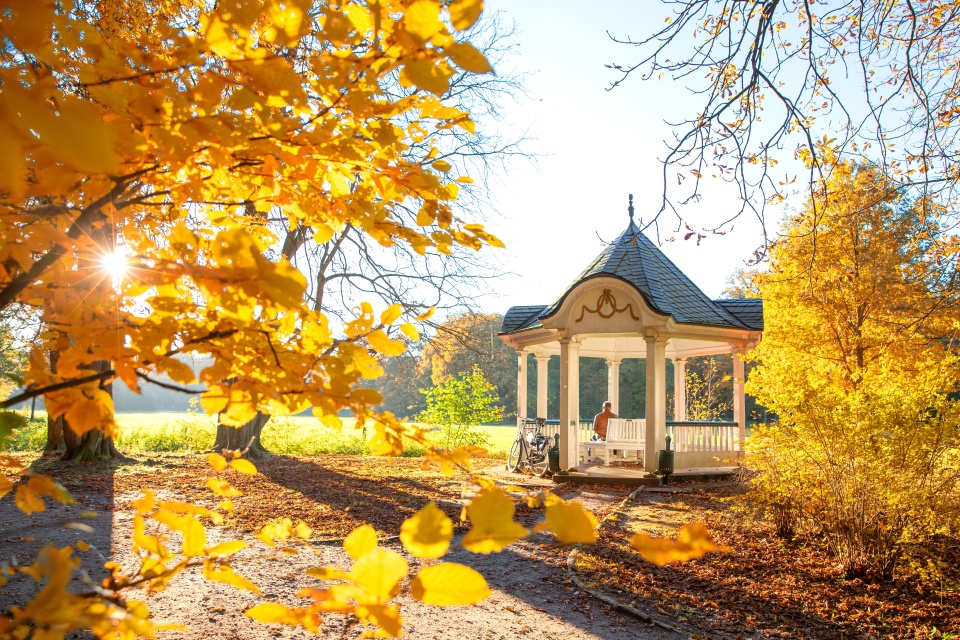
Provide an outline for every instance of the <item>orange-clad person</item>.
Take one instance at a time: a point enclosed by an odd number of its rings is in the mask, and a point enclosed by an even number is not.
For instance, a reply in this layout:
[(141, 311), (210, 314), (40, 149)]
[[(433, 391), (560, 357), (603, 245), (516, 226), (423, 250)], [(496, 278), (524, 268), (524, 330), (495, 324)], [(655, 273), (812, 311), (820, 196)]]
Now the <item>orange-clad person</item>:
[(602, 412), (597, 414), (594, 419), (593, 428), (596, 437), (604, 441), (606, 437), (608, 423), (609, 419), (619, 417), (612, 410), (612, 404), (609, 400), (603, 403)]

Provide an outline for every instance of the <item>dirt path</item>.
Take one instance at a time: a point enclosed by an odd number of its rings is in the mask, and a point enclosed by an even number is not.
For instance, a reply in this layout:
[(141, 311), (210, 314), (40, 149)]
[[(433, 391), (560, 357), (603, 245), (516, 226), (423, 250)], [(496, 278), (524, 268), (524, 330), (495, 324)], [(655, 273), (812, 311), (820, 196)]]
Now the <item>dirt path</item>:
[[(472, 639), (513, 640), (671, 639), (675, 636), (613, 611), (595, 599), (578, 591), (564, 570), (569, 550), (557, 547), (549, 536), (536, 534), (500, 553), (483, 556), (457, 549), (445, 559), (473, 566), (486, 577), (494, 594), (479, 606), (439, 608), (400, 598), (406, 637), (416, 640)], [(0, 558), (18, 557), (21, 562), (33, 557), (42, 539), (59, 545), (74, 544), (82, 538), (108, 557), (123, 564), (136, 562), (129, 552), (131, 515), (124, 510), (110, 511), (114, 504), (121, 507), (137, 495), (103, 495), (78, 492), (79, 505), (55, 506), (25, 522), (9, 498), (0, 501)], [(205, 581), (195, 569), (178, 577), (162, 592), (146, 599), (156, 621), (185, 625), (189, 631), (161, 633), (161, 639), (218, 638), (253, 640), (314, 637), (302, 630), (256, 623), (241, 613), (260, 600), (255, 595)], [(324, 564), (349, 567), (349, 560), (339, 546), (315, 546), (316, 554), (304, 551), (295, 556), (277, 554), (264, 558), (260, 551), (246, 550), (236, 557), (235, 569), (261, 586), (264, 598), (294, 605), (301, 602), (295, 595), (299, 588), (318, 584), (303, 573), (308, 568)], [(601, 518), (622, 500), (627, 490), (595, 487), (569, 488), (560, 494), (566, 499), (580, 500)], [(0, 608), (19, 600), (33, 588), (31, 579), (18, 575), (0, 593)], [(340, 617), (328, 616), (325, 638), (358, 638), (363, 631)], [(102, 561), (91, 550), (83, 565), (95, 577)], [(102, 510), (99, 519), (85, 519), (80, 515), (91, 508)], [(62, 525), (76, 521), (91, 529), (84, 531)], [(216, 543), (217, 529), (209, 531), (210, 543)], [(399, 543), (386, 543), (402, 553)], [(412, 566), (420, 561), (407, 557)]]

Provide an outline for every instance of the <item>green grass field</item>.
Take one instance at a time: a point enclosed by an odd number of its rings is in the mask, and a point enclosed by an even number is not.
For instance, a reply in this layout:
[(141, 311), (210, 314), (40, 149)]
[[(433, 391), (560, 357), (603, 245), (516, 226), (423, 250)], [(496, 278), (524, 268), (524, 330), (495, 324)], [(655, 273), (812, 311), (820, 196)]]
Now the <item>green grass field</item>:
[[(123, 413), (116, 416), (120, 431), (115, 441), (119, 450), (129, 452), (184, 452), (209, 450), (214, 441), (216, 422), (214, 417), (185, 413), (154, 412), (150, 413)], [(355, 428), (355, 419), (345, 417), (342, 431), (324, 427), (315, 417), (274, 417), (263, 431), (262, 442), (269, 451), (280, 454), (344, 454), (365, 455), (369, 453), (362, 431)], [(4, 448), (14, 451), (40, 451), (46, 442), (45, 412), (37, 412), (35, 421), (23, 429), (18, 429)], [(487, 437), (487, 447), (492, 457), (505, 457), (517, 430), (513, 425), (498, 426), (479, 426), (474, 429)], [(416, 457), (423, 455), (424, 451), (421, 446), (410, 444), (403, 456)]]

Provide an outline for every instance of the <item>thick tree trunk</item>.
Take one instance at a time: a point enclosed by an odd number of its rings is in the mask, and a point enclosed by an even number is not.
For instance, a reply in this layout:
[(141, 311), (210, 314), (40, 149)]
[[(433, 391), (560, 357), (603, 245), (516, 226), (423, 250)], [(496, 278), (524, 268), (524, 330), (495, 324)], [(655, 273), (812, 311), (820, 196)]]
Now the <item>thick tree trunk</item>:
[[(64, 433), (64, 420), (62, 416), (53, 420), (48, 412), (47, 417), (47, 440), (44, 448), (44, 452), (54, 452), (63, 450), (65, 448)], [(50, 369), (52, 372), (56, 372), (59, 355), (58, 351), (51, 350), (49, 353)]]
[(47, 420), (47, 440), (44, 448), (44, 452), (54, 452), (63, 450), (66, 447), (64, 435), (64, 420), (62, 416), (53, 420), (48, 413)]
[(68, 427), (63, 430), (66, 451), (61, 460), (80, 462), (86, 461), (115, 459), (122, 460), (128, 459), (117, 450), (111, 437), (105, 436), (101, 430), (95, 429), (79, 436)]
[(218, 423), (215, 443), (213, 449), (218, 452), (225, 450), (245, 450), (244, 458), (265, 458), (271, 454), (261, 445), (261, 432), (269, 420), (270, 416), (259, 412), (252, 420), (240, 427), (233, 427)]
[[(54, 423), (58, 422), (61, 436), (66, 450), (61, 459), (65, 461), (80, 462), (98, 460), (129, 460), (116, 449), (112, 437), (108, 437), (98, 428), (81, 435), (76, 434), (70, 427), (65, 418), (61, 416)], [(93, 367), (94, 371), (101, 372), (109, 369), (110, 363), (106, 361), (98, 361)], [(112, 383), (102, 384), (100, 388), (112, 395)], [(48, 418), (48, 447), (50, 446), (51, 436), (51, 423)], [(51, 352), (51, 361), (55, 364), (56, 359), (55, 352)]]

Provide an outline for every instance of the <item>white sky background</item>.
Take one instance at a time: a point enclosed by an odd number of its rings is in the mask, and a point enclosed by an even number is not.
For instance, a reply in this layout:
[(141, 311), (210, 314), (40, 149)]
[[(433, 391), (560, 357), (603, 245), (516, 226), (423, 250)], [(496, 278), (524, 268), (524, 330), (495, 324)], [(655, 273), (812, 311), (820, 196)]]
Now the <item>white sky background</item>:
[[(692, 115), (696, 105), (685, 86), (668, 79), (641, 81), (639, 72), (613, 91), (605, 90), (619, 74), (603, 66), (607, 63), (629, 64), (638, 60), (636, 48), (612, 42), (606, 33), (639, 39), (663, 25), (666, 8), (655, 0), (598, 0), (592, 3), (550, 0), (487, 0), (485, 12), (498, 12), (517, 27), (518, 54), (511, 60), (518, 71), (530, 74), (526, 84), (531, 99), (504, 111), (504, 126), (533, 137), (527, 148), (541, 156), (535, 166), (520, 160), (492, 189), (501, 217), (491, 217), (487, 226), (508, 245), (498, 256), (509, 274), (490, 286), (496, 293), (478, 301), (486, 311), (504, 313), (511, 305), (548, 304), (556, 298), (603, 249), (602, 240), (610, 241), (627, 227), (627, 195), (633, 193), (637, 219), (650, 220), (660, 207), (661, 165), (670, 131), (663, 121)], [(662, 242), (661, 249), (707, 295), (717, 298), (726, 285), (726, 278), (749, 260), (762, 241), (759, 222), (748, 212), (735, 222), (732, 234), (708, 237), (698, 248), (694, 240), (683, 241), (674, 215), (666, 211), (660, 221), (661, 241), (676, 235), (676, 242)], [(715, 226), (740, 208), (735, 190), (708, 178), (700, 205), (681, 208), (693, 228)], [(768, 212), (768, 226), (779, 218), (778, 212)]]

